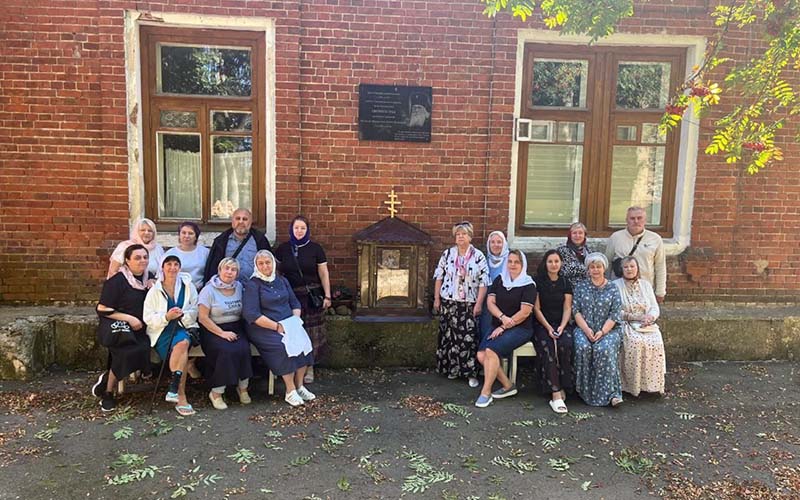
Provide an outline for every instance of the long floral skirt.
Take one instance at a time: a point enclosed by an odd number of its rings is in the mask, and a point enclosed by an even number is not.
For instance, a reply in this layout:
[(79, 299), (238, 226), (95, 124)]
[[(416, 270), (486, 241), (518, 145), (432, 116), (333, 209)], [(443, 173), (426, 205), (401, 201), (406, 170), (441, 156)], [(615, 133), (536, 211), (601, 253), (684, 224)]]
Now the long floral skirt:
[(619, 358), (622, 339), (620, 328), (616, 327), (595, 343), (591, 343), (579, 328), (574, 329), (574, 363), (576, 375), (576, 391), (586, 404), (592, 406), (606, 406), (610, 404), (612, 398), (622, 398), (619, 362)]
[(441, 304), (438, 345), (436, 353), (437, 365), (437, 373), (453, 377), (477, 377), (476, 353), (480, 337), (477, 320), (473, 314), (474, 303), (453, 301), (442, 299)]
[(664, 393), (666, 367), (664, 345), (660, 330), (644, 333), (637, 331), (627, 323), (623, 323), (623, 345), (621, 365), (622, 390), (637, 397), (640, 392)]
[(551, 395), (551, 393), (563, 390), (569, 393), (574, 391), (573, 348), (573, 325), (567, 325), (559, 338), (554, 341), (549, 335), (543, 326), (537, 324), (534, 328), (533, 340), (537, 355), (535, 359), (540, 382), (540, 389), (542, 394)]

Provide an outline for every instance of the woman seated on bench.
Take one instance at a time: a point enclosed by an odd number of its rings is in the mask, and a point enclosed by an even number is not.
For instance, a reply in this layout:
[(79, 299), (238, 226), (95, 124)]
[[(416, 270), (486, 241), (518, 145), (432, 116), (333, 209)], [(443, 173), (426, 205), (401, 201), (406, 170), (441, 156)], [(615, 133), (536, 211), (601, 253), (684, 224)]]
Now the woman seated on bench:
[(248, 391), (249, 379), (252, 375), (252, 368), (250, 346), (241, 318), (242, 306), (242, 285), (237, 279), (239, 268), (238, 260), (231, 258), (224, 258), (218, 266), (218, 273), (212, 277), (199, 294), (198, 305), (199, 321), (202, 327), (201, 344), (205, 356), (204, 375), (211, 389), (209, 397), (215, 409), (224, 410), (227, 406), (223, 398), (226, 386), (237, 385), (239, 398), (242, 404), (252, 403)]
[[(491, 315), (494, 328), (487, 338), (482, 341), (478, 347), (477, 358), (484, 368), (484, 384), (475, 406), (482, 408), (491, 404), (494, 398), (499, 399), (516, 395), (517, 391), (501, 368), (500, 359), (511, 356), (514, 350), (531, 340), (533, 329), (531, 316), (537, 293), (535, 283), (527, 273), (527, 263), (524, 254), (519, 250), (511, 250), (508, 255), (505, 269), (493, 282), (488, 293), (487, 306)], [(494, 380), (500, 381), (502, 388), (492, 392)]]
[(249, 341), (254, 345), (272, 373), (283, 378), (286, 390), (285, 401), (292, 406), (298, 406), (315, 399), (315, 395), (303, 386), (303, 378), (307, 368), (313, 364), (313, 355), (310, 348), (310, 340), (305, 335), (309, 348), (305, 355), (303, 350), (297, 355), (290, 357), (287, 353), (287, 347), (283, 343), (283, 338), (286, 333), (283, 326), (279, 322), (301, 314), (301, 306), (286, 278), (276, 276), (276, 265), (274, 255), (269, 250), (260, 250), (256, 255), (254, 261), (255, 270), (250, 280), (245, 284), (243, 302), (243, 314), (246, 324)]
[(146, 295), (144, 306), (144, 320), (147, 325), (147, 332), (151, 343), (164, 363), (168, 362), (172, 377), (165, 400), (171, 403), (176, 403), (176, 411), (183, 416), (193, 415), (195, 411), (187, 400), (185, 392), (188, 358), (188, 352), (191, 346), (191, 339), (187, 329), (197, 328), (197, 292), (189, 273), (180, 273), (181, 265), (180, 259), (174, 255), (164, 256), (157, 282)]

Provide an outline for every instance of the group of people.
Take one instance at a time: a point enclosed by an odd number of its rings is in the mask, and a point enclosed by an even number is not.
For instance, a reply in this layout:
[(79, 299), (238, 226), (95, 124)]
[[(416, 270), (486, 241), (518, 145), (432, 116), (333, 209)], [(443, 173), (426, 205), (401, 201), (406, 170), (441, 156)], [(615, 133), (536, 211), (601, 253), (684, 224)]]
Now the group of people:
[[(570, 226), (566, 243), (545, 253), (533, 277), (529, 276), (526, 255), (510, 247), (502, 231), (490, 232), (485, 254), (471, 244), (474, 229), (467, 220), (453, 225), (454, 245), (443, 252), (434, 272), (434, 310), (440, 315), (436, 370), (451, 379), (463, 378), (480, 391), (475, 403), (478, 408), (518, 393), (502, 368), (502, 361), (527, 342), (533, 342), (540, 385), (554, 413), (567, 413), (566, 398), (575, 392), (588, 406), (620, 405), (624, 391), (637, 397), (640, 392), (663, 393), (666, 368), (663, 341), (656, 323), (667, 285), (662, 238), (645, 228), (645, 210), (631, 206), (626, 215), (627, 228), (611, 235), (604, 254), (591, 249), (586, 228), (580, 221)], [(183, 416), (195, 413), (185, 391), (187, 376), (201, 376), (188, 354), (193, 345), (201, 345), (205, 357), (202, 368), (214, 409), (227, 409), (224, 395), (228, 387), (235, 387), (241, 404), (251, 403), (248, 387), (253, 371), (251, 344), (270, 371), (284, 380), (286, 402), (294, 407), (316, 398), (305, 386), (313, 382), (315, 364), (329, 355), (323, 313), (331, 304), (331, 289), (325, 249), (311, 240), (309, 223), (302, 215), (294, 218), (289, 227), (289, 239), (273, 252), (265, 235), (252, 227), (252, 213), (242, 208), (232, 214), (231, 227), (215, 238), (210, 249), (198, 244), (201, 229), (193, 222), (183, 222), (178, 229), (178, 245), (165, 252), (156, 242), (156, 224), (145, 218), (134, 224), (130, 239), (119, 244), (113, 253), (97, 309), (100, 316), (129, 325), (134, 340), (109, 347), (108, 367), (92, 389), (106, 412), (114, 409), (116, 382), (135, 372), (150, 372), (150, 349), (154, 349), (172, 373), (165, 399)], [(483, 382), (477, 379), (482, 366)]]
[[(316, 398), (306, 385), (314, 382), (313, 365), (324, 360), (328, 350), (323, 318), (324, 309), (331, 306), (331, 288), (324, 248), (311, 240), (309, 222), (302, 216), (294, 217), (289, 228), (289, 239), (273, 252), (265, 235), (252, 227), (252, 215), (247, 209), (237, 209), (232, 216), (231, 227), (215, 238), (210, 249), (198, 244), (201, 229), (193, 222), (183, 222), (178, 229), (178, 245), (165, 252), (156, 241), (156, 225), (148, 219), (142, 219), (133, 226), (129, 240), (121, 242), (112, 254), (107, 277), (97, 307), (97, 315), (126, 325), (131, 334), (122, 342), (109, 346), (108, 366), (91, 389), (105, 411), (114, 410), (117, 382), (137, 372), (147, 374), (151, 371), (150, 350), (154, 349), (172, 375), (164, 400), (175, 404), (177, 413), (186, 416), (196, 413), (185, 392), (187, 376), (204, 377), (210, 389), (209, 398), (215, 409), (227, 409), (224, 395), (228, 387), (234, 386), (242, 405), (252, 402), (247, 388), (253, 373), (251, 345), (255, 348), (269, 371), (283, 379), (286, 390), (285, 401), (294, 407)], [(189, 350), (199, 344), (205, 356), (201, 374), (189, 357)], [(323, 297), (321, 303), (310, 299), (311, 294)]]
[[(637, 397), (642, 392), (663, 394), (666, 368), (663, 340), (657, 322), (666, 290), (666, 267), (662, 240), (659, 235), (645, 228), (646, 212), (639, 206), (627, 210), (626, 227), (610, 236), (604, 253), (595, 251), (589, 246), (586, 227), (580, 221), (570, 226), (565, 244), (545, 252), (533, 278), (529, 275), (525, 253), (510, 248), (502, 231), (490, 232), (485, 253), (471, 245), (473, 226), (466, 221), (455, 224), (452, 230), (455, 245), (443, 252), (434, 273), (434, 310), (440, 314), (436, 371), (452, 379), (465, 378), (471, 387), (482, 387), (474, 405), (485, 408), (496, 399), (514, 396), (518, 390), (501, 368), (503, 358), (509, 358), (516, 349), (531, 341), (536, 349), (536, 365), (542, 393), (549, 396), (551, 409), (557, 413), (567, 413), (566, 397), (575, 392), (586, 404), (594, 406), (617, 406), (623, 402), (623, 391)], [(483, 384), (478, 378), (481, 365), (483, 369)]]

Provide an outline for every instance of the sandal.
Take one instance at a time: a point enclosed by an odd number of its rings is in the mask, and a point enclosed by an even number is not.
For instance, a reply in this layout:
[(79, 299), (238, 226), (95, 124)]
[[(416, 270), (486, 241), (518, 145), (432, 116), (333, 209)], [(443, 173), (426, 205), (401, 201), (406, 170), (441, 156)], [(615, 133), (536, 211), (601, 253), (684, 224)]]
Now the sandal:
[(182, 416), (191, 416), (195, 414), (196, 413), (192, 406), (192, 405), (187, 403), (186, 405), (177, 405), (175, 406), (175, 410)]
[(612, 408), (618, 408), (623, 402), (623, 400), (624, 399), (615, 397), (611, 399), (610, 404)]
[(568, 412), (568, 410), (563, 400), (561, 398), (556, 400), (550, 400), (549, 403), (550, 406), (553, 411), (558, 414), (564, 414)]
[(314, 372), (314, 368), (313, 366), (309, 366), (304, 376), (303, 380), (304, 384), (310, 384), (314, 382), (315, 375)]

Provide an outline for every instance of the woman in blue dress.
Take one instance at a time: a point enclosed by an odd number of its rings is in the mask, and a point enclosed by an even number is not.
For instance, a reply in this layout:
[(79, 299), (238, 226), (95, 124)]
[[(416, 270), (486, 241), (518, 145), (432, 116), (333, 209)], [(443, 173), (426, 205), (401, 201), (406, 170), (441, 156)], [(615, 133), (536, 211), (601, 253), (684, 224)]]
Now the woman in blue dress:
[[(494, 231), (489, 234), (487, 241), (487, 261), (489, 272), (489, 282), (493, 283), (495, 279), (499, 276), (505, 268), (509, 253), (509, 247), (505, 235), (500, 231)], [(492, 317), (485, 303), (480, 318), (480, 330), (481, 336), (480, 341), (485, 340), (494, 328), (492, 325)], [(486, 300), (488, 301), (488, 295)]]
[(293, 315), (299, 317), (301, 313), (301, 305), (286, 278), (276, 276), (276, 265), (274, 255), (269, 250), (261, 250), (255, 254), (253, 275), (244, 288), (242, 317), (246, 320), (247, 336), (274, 375), (282, 377), (286, 390), (285, 401), (292, 406), (298, 406), (315, 399), (315, 395), (303, 386), (303, 378), (308, 367), (314, 364), (312, 352), (289, 357), (282, 340), (286, 333), (283, 326), (279, 322), (289, 318)]
[(619, 325), (621, 321), (622, 304), (618, 288), (606, 279), (605, 275), (608, 264), (607, 258), (602, 253), (596, 252), (588, 255), (585, 260), (589, 279), (579, 283), (575, 289), (573, 310), (577, 327), (574, 332), (574, 366), (576, 374), (576, 391), (586, 404), (593, 406), (605, 406), (610, 404), (615, 407), (622, 403), (622, 398), (619, 359), (622, 337)]

